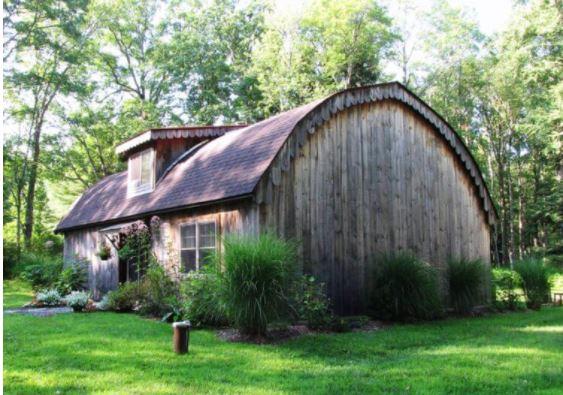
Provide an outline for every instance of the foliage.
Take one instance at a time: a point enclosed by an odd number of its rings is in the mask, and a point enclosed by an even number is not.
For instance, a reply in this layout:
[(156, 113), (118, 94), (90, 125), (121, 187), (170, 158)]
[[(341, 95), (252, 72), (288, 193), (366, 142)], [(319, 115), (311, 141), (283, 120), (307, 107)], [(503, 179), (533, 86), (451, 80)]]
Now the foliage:
[(521, 283), (526, 299), (527, 307), (535, 309), (539, 309), (541, 305), (549, 300), (551, 286), (548, 272), (540, 259), (528, 258), (516, 262), (515, 266), (515, 270), (520, 276), (522, 281)]
[(132, 261), (135, 268), (134, 279), (139, 279), (143, 276), (152, 257), (151, 246), (151, 236), (150, 229), (143, 221), (139, 220), (125, 227), (120, 233), (121, 244), (118, 251), (119, 259), (129, 262)]
[(137, 308), (140, 298), (140, 289), (139, 284), (132, 282), (127, 282), (119, 285), (116, 290), (108, 292), (108, 301), (107, 305), (109, 310), (121, 312), (127, 312), (132, 311)]
[(111, 248), (105, 243), (103, 243), (100, 248), (98, 252), (98, 255), (101, 260), (106, 260), (110, 258), (111, 256)]
[(97, 304), (97, 309), (100, 310), (104, 311), (106, 310), (110, 310), (110, 301), (109, 303), (110, 297), (110, 293), (106, 293)]
[(162, 266), (157, 261), (152, 261), (141, 281), (139, 292), (140, 314), (156, 317), (161, 317), (167, 313), (171, 312), (176, 304), (179, 294), (178, 286), (168, 275)]
[(198, 271), (193, 271), (187, 274), (186, 278), (182, 282), (182, 296), (184, 300), (184, 310), (186, 318), (196, 327), (218, 327), (227, 325), (229, 321), (227, 317), (227, 307), (225, 302), (224, 291), (221, 272), (216, 269), (214, 264), (208, 264)]
[(495, 300), (499, 301), (502, 307), (510, 310), (514, 310), (517, 308), (518, 296), (517, 290), (521, 285), (522, 280), (519, 274), (515, 271), (507, 269), (501, 269), (497, 268), (492, 270), (493, 286), (495, 293)]
[(60, 294), (56, 289), (47, 289), (36, 293), (35, 300), (40, 304), (46, 306), (52, 307), (62, 305), (63, 299)]
[(87, 282), (88, 273), (87, 268), (88, 262), (81, 260), (77, 260), (67, 264), (67, 268), (63, 269), (58, 278), (55, 285), (61, 295), (66, 295), (74, 291), (83, 290)]
[(470, 260), (461, 259), (457, 260), (449, 260), (448, 265), (447, 277), (449, 290), (448, 294), (451, 306), (457, 313), (466, 313), (471, 311), (475, 304), (483, 300), (483, 292), (485, 276), (485, 268), (483, 264), (480, 260)]
[(287, 293), (295, 276), (296, 250), (292, 243), (277, 238), (269, 234), (262, 234), (258, 237), (244, 236), (231, 236), (224, 241), (224, 252), (215, 258), (224, 270), (223, 277), (225, 292), (225, 301), (229, 315), (235, 325), (242, 333), (261, 336), (266, 334), (268, 324), (274, 320), (285, 316), (289, 313), (290, 303)]
[(72, 308), (75, 312), (79, 312), (84, 310), (88, 303), (89, 299), (89, 293), (82, 291), (73, 291), (64, 298), (66, 305)]
[(325, 284), (317, 281), (313, 276), (303, 275), (297, 280), (295, 285), (296, 291), (296, 295), (293, 303), (298, 319), (305, 320), (309, 328), (315, 330), (329, 328), (333, 319), (330, 309), (330, 299), (326, 296)]
[(15, 268), (19, 260), (19, 254), (18, 249), (16, 244), (8, 241), (4, 240), (3, 247), (3, 274), (5, 279), (13, 278), (14, 274)]
[(29, 282), (34, 290), (51, 287), (55, 285), (61, 273), (63, 265), (62, 259), (57, 257), (52, 257), (45, 255), (41, 255), (30, 252), (26, 252), (22, 255), (21, 262), (21, 273), (20, 275), (22, 279)]
[(410, 254), (406, 253), (398, 253), (394, 255), (381, 255), (375, 262), (373, 276), (373, 283), (370, 298), (371, 306), (376, 317), (401, 321), (408, 321), (416, 319), (431, 319), (436, 318), (442, 314), (442, 310), (435, 270), (427, 264)]
[(382, 63), (390, 57), (390, 46), (396, 37), (390, 29), (391, 21), (385, 11), (378, 3), (367, 0), (354, 1), (350, 0), (336, 2), (324, 0), (317, 0), (309, 3), (302, 14), (288, 16), (284, 15), (270, 21), (260, 43), (256, 47), (253, 54), (253, 70), (259, 82), (263, 98), (261, 105), (265, 115), (272, 115), (344, 88), (375, 83), (382, 80)]

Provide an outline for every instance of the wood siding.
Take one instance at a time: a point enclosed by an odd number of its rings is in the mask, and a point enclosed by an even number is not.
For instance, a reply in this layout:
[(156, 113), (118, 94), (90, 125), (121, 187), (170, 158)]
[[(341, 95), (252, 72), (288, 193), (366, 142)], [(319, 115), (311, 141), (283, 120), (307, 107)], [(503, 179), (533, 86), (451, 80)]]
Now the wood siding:
[(441, 269), (450, 257), (481, 258), (489, 263), (490, 240), (489, 227), (479, 192), (450, 146), (430, 124), (405, 105), (393, 100), (385, 100), (351, 107), (335, 114), (324, 123), (310, 130), (303, 145), (298, 140), (299, 134), (294, 133), (285, 144), (273, 165), (258, 187), (257, 199), (260, 204), (260, 228), (272, 229), (282, 235), (300, 240), (303, 270), (313, 274), (325, 282), (336, 309), (339, 313), (357, 313), (365, 311), (370, 265), (379, 253), (409, 250)]
[(248, 200), (247, 201), (232, 205), (220, 205), (201, 210), (175, 213), (161, 216), (162, 222), (160, 236), (155, 240), (154, 250), (158, 260), (167, 266), (171, 271), (178, 270), (180, 245), (180, 225), (185, 224), (199, 222), (215, 222), (217, 239), (215, 244), (222, 250), (222, 239), (228, 234), (258, 234), (259, 230), (257, 205)]
[[(105, 236), (100, 232), (100, 228), (96, 227), (69, 232), (65, 234), (64, 245), (64, 257), (65, 265), (72, 264), (80, 260), (84, 260), (87, 264), (88, 268), (88, 287), (92, 292), (94, 298), (99, 299), (102, 295), (108, 291), (116, 288), (118, 284), (118, 258), (115, 250), (112, 246), (112, 257), (107, 260), (101, 260), (97, 254)], [(105, 239), (107, 245), (111, 247), (111, 243)]]
[[(179, 226), (184, 223), (199, 221), (215, 221), (217, 234), (217, 247), (222, 248), (221, 240), (227, 233), (248, 233), (257, 234), (259, 230), (257, 205), (248, 200), (247, 201), (220, 205), (163, 215), (161, 217), (161, 225), (159, 235), (154, 242), (153, 250), (160, 263), (164, 265), (169, 272), (177, 274), (179, 267), (179, 251), (180, 241)], [(119, 264), (116, 251), (112, 246), (112, 258), (103, 262), (97, 255), (101, 242), (105, 236), (101, 231), (104, 227), (97, 227), (65, 232), (64, 257), (67, 265), (79, 259), (83, 259), (88, 262), (88, 285), (95, 298), (99, 299), (104, 293), (117, 287), (118, 283)]]

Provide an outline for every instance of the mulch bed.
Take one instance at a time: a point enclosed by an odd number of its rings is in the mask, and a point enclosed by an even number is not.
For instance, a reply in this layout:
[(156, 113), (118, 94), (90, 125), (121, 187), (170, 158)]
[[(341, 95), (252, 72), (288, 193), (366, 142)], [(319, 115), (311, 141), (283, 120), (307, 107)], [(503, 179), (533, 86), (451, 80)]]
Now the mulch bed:
[[(237, 342), (259, 344), (273, 344), (282, 342), (302, 336), (310, 334), (337, 333), (338, 332), (324, 331), (315, 331), (310, 329), (305, 325), (290, 325), (283, 328), (277, 328), (269, 330), (266, 336), (260, 336), (242, 335), (237, 329), (231, 328), (223, 329), (217, 331), (217, 336), (221, 339), (230, 342)], [(370, 332), (384, 329), (387, 325), (380, 321), (369, 321), (361, 327), (351, 329), (350, 332)]]

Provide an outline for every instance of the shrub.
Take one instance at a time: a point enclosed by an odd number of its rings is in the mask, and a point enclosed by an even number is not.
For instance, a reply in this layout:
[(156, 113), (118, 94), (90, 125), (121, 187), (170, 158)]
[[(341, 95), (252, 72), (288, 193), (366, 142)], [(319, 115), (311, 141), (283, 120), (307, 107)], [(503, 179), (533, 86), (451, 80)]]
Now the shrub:
[(412, 255), (405, 253), (383, 256), (377, 260), (375, 265), (373, 286), (371, 294), (371, 306), (376, 316), (386, 319), (405, 321), (416, 319), (430, 319), (438, 317), (442, 311), (435, 271), (427, 264), (421, 261)]
[(517, 290), (521, 284), (521, 280), (520, 276), (517, 272), (507, 269), (501, 269), (497, 268), (492, 270), (493, 286), (495, 290), (495, 301), (499, 302), (501, 308), (513, 310), (517, 309), (518, 295)]
[(61, 305), (63, 301), (59, 292), (55, 289), (50, 289), (48, 290), (41, 291), (36, 294), (36, 301), (40, 304), (46, 306), (57, 306)]
[(325, 292), (325, 284), (317, 282), (313, 276), (303, 275), (296, 283), (296, 293), (294, 303), (294, 308), (299, 319), (306, 321), (307, 327), (314, 330), (329, 328), (333, 319), (330, 309), (330, 301)]
[(97, 303), (96, 308), (99, 310), (105, 311), (106, 310), (110, 310), (109, 301), (109, 293), (107, 293), (101, 298), (100, 302)]
[(131, 311), (137, 307), (140, 297), (140, 286), (135, 282), (127, 282), (120, 285), (116, 290), (108, 292), (108, 309), (113, 311), (124, 312)]
[(448, 282), (450, 303), (456, 312), (461, 313), (466, 313), (472, 310), (476, 303), (480, 302), (482, 288), (484, 283), (485, 275), (484, 266), (480, 260), (466, 260), (462, 259), (449, 261), (447, 275)]
[(185, 301), (184, 308), (185, 314), (194, 326), (223, 326), (228, 324), (227, 310), (222, 293), (224, 292), (221, 274), (216, 270), (216, 266), (212, 264), (208, 264), (197, 272), (193, 271), (188, 274), (186, 278), (182, 283), (182, 294)]
[(76, 312), (84, 311), (82, 310), (87, 306), (89, 299), (89, 295), (87, 292), (79, 291), (73, 291), (64, 298), (65, 302), (70, 307)]
[(16, 243), (11, 242), (4, 240), (3, 245), (3, 269), (4, 279), (9, 279), (13, 277), (19, 258), (18, 250)]
[(142, 278), (139, 291), (140, 314), (156, 317), (160, 317), (172, 311), (172, 306), (175, 305), (179, 294), (177, 285), (167, 274), (163, 267), (156, 262), (152, 262), (149, 266), (146, 273)]
[(252, 335), (265, 335), (268, 323), (276, 319), (285, 317), (289, 314), (290, 302), (287, 294), (295, 275), (296, 250), (293, 243), (287, 242), (268, 234), (264, 234), (257, 237), (232, 237), (225, 240), (225, 248), (222, 256), (224, 267), (225, 301), (229, 314), (235, 325), (242, 333)]
[(515, 270), (520, 276), (522, 280), (522, 288), (526, 299), (527, 307), (535, 309), (539, 309), (543, 303), (548, 301), (551, 287), (548, 272), (540, 259), (529, 258), (516, 262), (515, 266)]
[(61, 295), (66, 295), (74, 291), (83, 290), (86, 283), (88, 274), (87, 271), (87, 263), (83, 261), (78, 260), (78, 261), (70, 263), (67, 268), (63, 269), (58, 278), (55, 285), (57, 289)]
[(29, 282), (33, 289), (36, 290), (53, 287), (57, 281), (61, 273), (63, 265), (62, 258), (58, 257), (53, 257), (46, 255), (40, 255), (29, 252), (22, 254), (21, 265), (22, 267), (20, 277), (26, 281)]

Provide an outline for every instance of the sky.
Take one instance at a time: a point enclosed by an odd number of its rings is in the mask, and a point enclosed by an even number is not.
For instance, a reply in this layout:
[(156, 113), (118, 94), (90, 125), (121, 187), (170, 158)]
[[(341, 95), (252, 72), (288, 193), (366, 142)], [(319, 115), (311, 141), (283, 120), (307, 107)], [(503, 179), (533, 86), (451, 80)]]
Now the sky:
[[(475, 9), (476, 17), (480, 25), (481, 30), (488, 35), (496, 33), (502, 30), (506, 25), (511, 14), (513, 0), (450, 0), (451, 4), (459, 5), (471, 9)], [(294, 12), (303, 8), (303, 4), (308, 0), (276, 0), (276, 6), (283, 10)], [(420, 5), (423, 7), (429, 4), (431, 0), (410, 0), (414, 4)], [(394, 0), (383, 0), (382, 3), (393, 4)], [(390, 10), (392, 15), (392, 10)]]
[(458, 0), (452, 2), (474, 8), (482, 31), (487, 34), (492, 34), (501, 31), (507, 24), (510, 16), (513, 2), (512, 0)]

